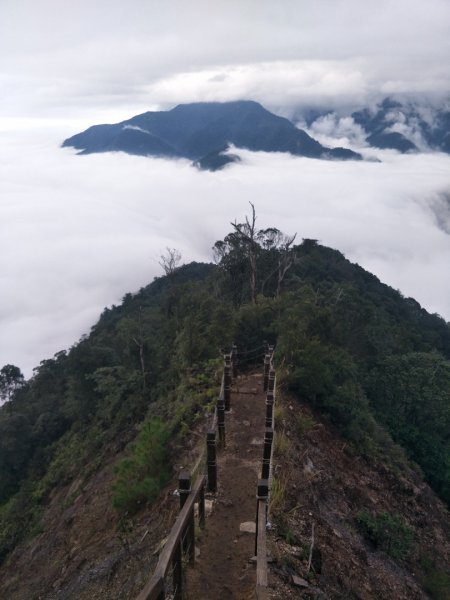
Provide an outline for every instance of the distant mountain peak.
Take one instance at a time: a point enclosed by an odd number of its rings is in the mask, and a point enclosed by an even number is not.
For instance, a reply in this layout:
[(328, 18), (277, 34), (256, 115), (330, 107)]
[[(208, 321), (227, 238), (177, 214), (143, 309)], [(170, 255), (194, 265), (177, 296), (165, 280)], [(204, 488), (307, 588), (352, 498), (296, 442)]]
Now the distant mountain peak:
[(449, 152), (450, 148), (446, 142), (450, 132), (450, 113), (445, 104), (440, 110), (411, 100), (403, 101), (390, 97), (386, 97), (371, 111), (364, 109), (353, 113), (352, 117), (368, 134), (367, 141), (375, 147), (396, 149), (401, 152), (407, 152), (430, 149)]
[[(374, 104), (370, 104), (353, 112), (338, 111), (324, 107), (304, 107), (296, 111), (295, 115), (296, 121), (306, 123), (313, 136), (314, 131), (321, 132), (321, 126), (327, 118), (339, 125), (350, 117), (357, 126), (357, 143), (360, 144), (363, 139), (372, 147), (383, 149), (393, 149), (402, 153), (439, 151), (450, 153), (450, 98), (441, 100), (409, 97), (399, 98), (389, 96)], [(341, 137), (343, 132), (336, 130), (336, 137)]]
[(171, 158), (189, 158), (200, 169), (217, 170), (239, 159), (237, 155), (224, 154), (223, 149), (229, 146), (267, 152), (285, 152), (298, 156), (327, 159), (362, 159), (359, 154), (343, 148), (327, 149), (287, 119), (273, 114), (257, 102), (250, 100), (239, 100), (230, 102), (202, 102), (178, 105), (168, 111), (146, 112), (119, 123), (110, 125), (96, 125), (65, 140), (63, 146), (76, 148), (83, 154), (114, 151), (122, 151), (130, 154)]

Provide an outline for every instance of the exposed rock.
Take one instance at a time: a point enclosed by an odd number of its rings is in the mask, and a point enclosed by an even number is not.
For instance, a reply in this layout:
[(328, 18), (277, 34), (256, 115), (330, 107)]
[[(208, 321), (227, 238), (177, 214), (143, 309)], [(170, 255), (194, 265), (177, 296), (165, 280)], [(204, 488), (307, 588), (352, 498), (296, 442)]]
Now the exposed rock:
[(295, 586), (304, 588), (309, 587), (309, 583), (304, 579), (296, 575), (292, 575), (292, 582)]
[(239, 529), (241, 532), (248, 533), (252, 533), (252, 534), (256, 533), (256, 526), (255, 522), (251, 521), (247, 522), (244, 522), (240, 524)]

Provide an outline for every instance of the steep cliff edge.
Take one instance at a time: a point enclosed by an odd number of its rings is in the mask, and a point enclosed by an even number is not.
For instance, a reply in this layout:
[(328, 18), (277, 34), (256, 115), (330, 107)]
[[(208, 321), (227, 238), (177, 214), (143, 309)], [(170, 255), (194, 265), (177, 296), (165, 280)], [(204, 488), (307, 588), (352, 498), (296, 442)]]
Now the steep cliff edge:
[(364, 458), (357, 454), (331, 424), (323, 422), (304, 402), (293, 396), (282, 394), (279, 399), (277, 419), (280, 439), (275, 461), (275, 491), (271, 513), (273, 528), (271, 534), (271, 550), (274, 560), (271, 566), (273, 599), (296, 598), (406, 600), (429, 598), (448, 599), (450, 587), (450, 516), (446, 507), (419, 475), (400, 458), (396, 463)]

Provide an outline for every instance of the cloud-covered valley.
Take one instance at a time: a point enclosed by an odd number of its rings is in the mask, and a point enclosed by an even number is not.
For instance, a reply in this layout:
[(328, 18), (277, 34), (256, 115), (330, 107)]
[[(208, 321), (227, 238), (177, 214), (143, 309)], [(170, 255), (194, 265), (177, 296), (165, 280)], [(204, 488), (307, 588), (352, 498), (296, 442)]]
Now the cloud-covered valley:
[[(15, 363), (29, 374), (39, 361), (74, 343), (94, 323), (103, 307), (118, 302), (125, 293), (140, 288), (161, 272), (156, 259), (166, 246), (179, 248), (185, 260), (211, 260), (211, 244), (229, 231), (229, 220), (244, 218), (251, 200), (256, 205), (260, 227), (273, 225), (301, 237), (310, 237), (337, 248), (388, 283), (419, 300), (427, 308), (450, 318), (450, 284), (446, 272), (450, 257), (449, 156), (438, 154), (399, 155), (395, 152), (370, 150), (352, 120), (340, 117), (394, 93), (437, 102), (449, 96), (450, 6), (448, 0), (380, 0), (376, 3), (287, 0), (174, 1), (166, 4), (152, 0), (77, 0), (1, 0), (0, 19), (5, 24), (0, 39), (0, 131), (3, 139), (0, 149), (0, 364)], [(297, 119), (303, 107), (324, 107), (338, 112), (312, 125), (311, 135), (329, 146), (347, 145), (383, 162), (330, 162), (241, 151), (242, 163), (216, 173), (199, 172), (186, 161), (168, 161), (115, 154), (75, 156), (72, 150), (59, 148), (61, 141), (95, 123), (117, 122), (144, 111), (167, 109), (181, 102), (254, 99), (276, 113)]]
[(260, 227), (275, 226), (289, 233), (298, 232), (298, 238), (313, 238), (338, 249), (407, 296), (413, 296), (431, 312), (437, 312), (450, 320), (450, 281), (446, 275), (450, 258), (450, 225), (448, 195), (450, 188), (450, 156), (436, 154), (401, 155), (393, 151), (376, 151), (382, 162), (326, 161), (238, 150), (243, 162), (216, 173), (199, 172), (186, 161), (171, 161), (130, 156), (119, 153), (78, 156), (71, 150), (58, 148), (66, 130), (48, 128), (21, 136), (10, 134), (0, 152), (2, 199), (0, 206), (0, 270), (2, 297), (0, 304), (0, 364), (17, 363), (29, 376), (33, 367), (59, 350), (67, 348), (92, 326), (103, 308), (119, 301), (126, 292), (137, 290), (162, 272), (156, 259), (166, 246), (179, 248), (185, 260), (212, 260), (211, 248), (214, 242), (228, 233), (231, 219), (242, 219), (249, 209), (248, 201), (255, 203)]

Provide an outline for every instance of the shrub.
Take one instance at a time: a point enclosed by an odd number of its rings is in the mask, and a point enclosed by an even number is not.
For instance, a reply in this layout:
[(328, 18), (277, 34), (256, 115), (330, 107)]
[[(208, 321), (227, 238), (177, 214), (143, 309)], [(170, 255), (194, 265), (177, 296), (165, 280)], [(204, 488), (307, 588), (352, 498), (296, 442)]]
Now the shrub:
[(411, 549), (412, 537), (412, 530), (407, 526), (399, 515), (392, 515), (386, 512), (382, 512), (375, 515), (371, 515), (365, 512), (360, 512), (357, 517), (357, 521), (365, 539), (377, 549), (382, 550), (395, 559), (404, 559)]
[(433, 558), (429, 556), (424, 556), (421, 561), (425, 575), (423, 583), (424, 589), (436, 600), (450, 600), (450, 573), (439, 569), (434, 562)]
[(270, 510), (276, 511), (282, 508), (285, 501), (286, 492), (287, 486), (287, 479), (282, 477), (273, 477), (271, 488), (270, 497)]
[(303, 436), (304, 434), (314, 428), (316, 424), (316, 422), (313, 417), (310, 416), (301, 412), (297, 414), (295, 420), (295, 424), (296, 432), (299, 437)]
[(160, 490), (167, 482), (170, 476), (167, 444), (169, 437), (169, 431), (159, 419), (153, 418), (146, 422), (131, 449), (131, 455), (120, 462), (116, 469), (117, 477), (113, 490), (113, 506), (121, 513), (127, 512), (130, 514), (135, 512), (145, 504), (153, 502), (156, 498)]
[(284, 415), (283, 408), (279, 404), (275, 404), (273, 416), (274, 426), (275, 426), (275, 430), (279, 431), (283, 426)]
[(288, 456), (291, 446), (291, 442), (283, 430), (275, 435), (274, 448), (274, 453), (277, 458), (282, 458)]

